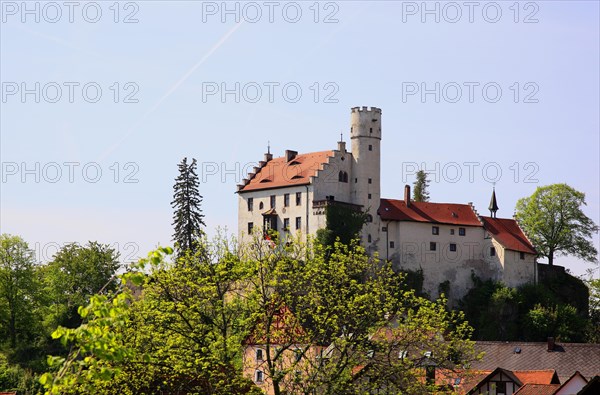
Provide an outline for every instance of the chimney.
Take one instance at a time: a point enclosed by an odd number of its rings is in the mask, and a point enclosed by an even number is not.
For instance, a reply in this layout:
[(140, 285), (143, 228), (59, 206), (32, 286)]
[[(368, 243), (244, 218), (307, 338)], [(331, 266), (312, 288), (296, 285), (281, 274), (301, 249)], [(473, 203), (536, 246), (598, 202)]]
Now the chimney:
[(550, 352), (554, 351), (555, 349), (555, 341), (554, 337), (548, 337), (547, 340), (547, 351)]
[(290, 150), (286, 150), (285, 152), (286, 162), (288, 162), (292, 160), (297, 156), (298, 152), (296, 151)]
[(411, 190), (410, 185), (405, 185), (404, 194), (404, 200), (407, 207), (410, 207), (411, 202), (410, 198)]

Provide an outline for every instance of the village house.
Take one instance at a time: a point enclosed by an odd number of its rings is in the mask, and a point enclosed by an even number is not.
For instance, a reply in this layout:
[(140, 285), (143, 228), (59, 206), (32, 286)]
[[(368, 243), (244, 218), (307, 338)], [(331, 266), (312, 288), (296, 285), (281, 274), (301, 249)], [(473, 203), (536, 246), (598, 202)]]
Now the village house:
[(380, 258), (390, 260), (396, 270), (422, 270), (424, 278), (424, 291), (435, 299), (443, 289), (451, 302), (462, 298), (472, 286), (472, 274), (484, 280), (493, 279), (513, 288), (536, 280), (536, 251), (513, 218), (496, 218), (498, 207), (494, 190), (489, 208), (490, 216), (480, 216), (472, 204), (417, 202), (411, 200), (410, 187), (405, 185), (404, 199), (382, 198), (380, 180), (382, 129), (382, 112), (379, 108), (356, 107), (351, 109), (350, 126), (350, 151), (342, 138), (337, 144), (337, 149), (307, 153), (286, 150), (284, 156), (274, 158), (270, 150), (238, 188), (238, 227), (240, 240), (248, 240), (255, 231), (277, 230), (282, 238), (298, 234), (305, 239), (327, 226), (327, 207), (341, 206), (366, 213), (366, 221), (360, 233), (362, 242), (369, 254), (378, 253)]

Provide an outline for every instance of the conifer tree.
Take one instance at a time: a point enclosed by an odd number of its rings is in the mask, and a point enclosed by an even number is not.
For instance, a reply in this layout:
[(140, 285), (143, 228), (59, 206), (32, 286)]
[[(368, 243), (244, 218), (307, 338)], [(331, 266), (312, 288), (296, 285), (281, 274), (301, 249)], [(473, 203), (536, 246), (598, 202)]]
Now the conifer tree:
[(192, 159), (192, 163), (188, 165), (187, 158), (184, 158), (178, 166), (179, 170), (179, 176), (175, 179), (174, 192), (174, 200), (170, 203), (174, 210), (173, 222), (174, 230), (173, 239), (179, 258), (187, 253), (196, 254), (202, 244), (198, 242), (205, 232), (201, 228), (205, 225), (201, 208), (202, 197), (199, 193), (199, 183), (196, 171), (196, 159)]
[(416, 174), (416, 180), (414, 184), (413, 196), (413, 200), (417, 202), (429, 202), (429, 194), (428, 189), (429, 185), (429, 181), (427, 178), (427, 173), (423, 170), (419, 170)]

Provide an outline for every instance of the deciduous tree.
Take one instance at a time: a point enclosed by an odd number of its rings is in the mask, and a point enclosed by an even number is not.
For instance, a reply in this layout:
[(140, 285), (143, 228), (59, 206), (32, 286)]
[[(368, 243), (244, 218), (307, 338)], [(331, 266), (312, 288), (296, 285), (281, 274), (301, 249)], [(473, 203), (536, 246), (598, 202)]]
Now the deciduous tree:
[(597, 262), (598, 253), (591, 239), (594, 233), (598, 232), (598, 226), (588, 217), (583, 213), (582, 206), (586, 205), (585, 200), (585, 194), (574, 189), (566, 184), (554, 184), (548, 186), (538, 187), (530, 197), (523, 198), (518, 201), (516, 207), (516, 216), (519, 223), (535, 247), (540, 256), (547, 257), (549, 265), (553, 265), (555, 256), (564, 255), (571, 255), (592, 262)]

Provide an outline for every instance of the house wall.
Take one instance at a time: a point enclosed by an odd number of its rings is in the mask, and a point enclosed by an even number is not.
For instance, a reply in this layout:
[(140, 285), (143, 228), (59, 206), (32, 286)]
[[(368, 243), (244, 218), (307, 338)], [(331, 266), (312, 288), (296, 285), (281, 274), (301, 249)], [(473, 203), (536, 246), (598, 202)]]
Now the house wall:
[(558, 391), (554, 395), (575, 395), (587, 384), (585, 380), (580, 376), (575, 376), (569, 381)]
[[(295, 385), (296, 381), (302, 382), (302, 377), (306, 377), (310, 371), (312, 364), (308, 362), (317, 358), (323, 348), (318, 346), (296, 345), (288, 346), (276, 363), (279, 370), (290, 369), (290, 373), (281, 382), (282, 387)], [(266, 358), (266, 345), (247, 345), (244, 350), (243, 361), (243, 374), (251, 380), (268, 395), (274, 395), (273, 384), (269, 374)], [(263, 371), (263, 382), (256, 382), (256, 371)], [(296, 359), (296, 350), (305, 350), (302, 358), (298, 362)], [(257, 360), (256, 355), (257, 349), (263, 349), (263, 360)], [(271, 345), (271, 353), (275, 352), (277, 345)]]
[[(270, 196), (275, 194), (276, 198), (275, 209), (277, 213), (277, 228), (282, 234), (284, 218), (289, 218), (290, 222), (290, 233), (294, 235), (297, 231), (295, 228), (295, 221), (296, 217), (301, 217), (301, 231), (302, 235), (310, 234), (315, 235), (318, 225), (314, 217), (312, 208), (313, 194), (313, 189), (311, 185), (296, 186), (246, 192), (239, 194), (238, 203), (238, 237), (240, 241), (247, 241), (250, 237), (248, 234), (248, 223), (253, 221), (255, 229), (262, 229), (263, 223), (263, 213), (270, 209)], [(288, 208), (284, 206), (284, 196), (287, 192), (290, 196), (290, 200)], [(248, 210), (248, 198), (254, 198), (253, 211)], [(296, 205), (296, 192), (301, 193), (301, 201), (300, 205)], [(259, 209), (261, 201), (264, 205), (263, 209)]]
[[(520, 387), (514, 382), (507, 375), (500, 372), (492, 377), (488, 380), (480, 385), (480, 387), (472, 394), (489, 395), (513, 395)], [(497, 391), (497, 383), (505, 383), (506, 392), (502, 393)]]

